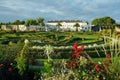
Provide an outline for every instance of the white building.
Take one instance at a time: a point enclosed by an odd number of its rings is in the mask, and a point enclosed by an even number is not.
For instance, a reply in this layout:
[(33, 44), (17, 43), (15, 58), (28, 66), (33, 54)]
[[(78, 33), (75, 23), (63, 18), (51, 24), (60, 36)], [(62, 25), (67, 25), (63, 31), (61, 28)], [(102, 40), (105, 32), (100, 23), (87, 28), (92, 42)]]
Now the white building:
[(7, 30), (7, 29), (6, 25), (1, 25), (1, 30)]
[(28, 28), (24, 25), (18, 25), (20, 31), (26, 31), (27, 29)]
[(78, 31), (90, 31), (91, 29), (89, 25), (88, 26), (87, 22), (85, 22), (78, 20), (65, 20), (61, 21), (49, 21), (45, 24), (48, 26), (53, 26), (57, 28), (58, 30), (57, 24), (60, 23), (61, 25), (59, 28), (59, 30), (70, 31), (76, 31), (76, 27), (74, 26), (77, 22), (80, 26), (79, 28), (78, 26)]

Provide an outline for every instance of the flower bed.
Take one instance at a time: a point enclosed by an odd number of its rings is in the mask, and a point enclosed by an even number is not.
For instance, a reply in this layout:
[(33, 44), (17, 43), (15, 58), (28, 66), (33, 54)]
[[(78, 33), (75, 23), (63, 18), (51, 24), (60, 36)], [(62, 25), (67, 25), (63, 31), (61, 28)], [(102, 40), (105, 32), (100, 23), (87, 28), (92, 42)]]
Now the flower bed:
[[(44, 55), (46, 55), (47, 59), (48, 60), (44, 61), (43, 60), (42, 69), (37, 68), (40, 66), (33, 66), (38, 70), (31, 70), (29, 67), (29, 55), (26, 53), (25, 53), (28, 47), (28, 43), (30, 43), (26, 40), (25, 39), (25, 44), (20, 52), (16, 57), (15, 62), (14, 64), (6, 63), (1, 63), (0, 66), (0, 79), (3, 80), (24, 80), (61, 80), (119, 80), (120, 78), (120, 70), (118, 66), (120, 66), (119, 53), (120, 49), (119, 51), (120, 46), (118, 45), (120, 40), (117, 40), (117, 42), (111, 41), (112, 42), (112, 46), (110, 43), (110, 53), (106, 53), (108, 52), (106, 51), (104, 46), (103, 44), (103, 49), (105, 52), (105, 60), (101, 62), (99, 60), (98, 63), (95, 63), (91, 57), (84, 51), (85, 47), (84, 45), (79, 46), (79, 45), (76, 41), (74, 44), (72, 48), (74, 52), (72, 53), (71, 54), (68, 60), (64, 60), (64, 59), (60, 61), (56, 61), (56, 62), (52, 60), (51, 55), (52, 54), (54, 53), (54, 48), (50, 45), (46, 45), (44, 48)], [(111, 49), (115, 49), (114, 51)], [(97, 53), (98, 55), (100, 54), (98, 53)]]

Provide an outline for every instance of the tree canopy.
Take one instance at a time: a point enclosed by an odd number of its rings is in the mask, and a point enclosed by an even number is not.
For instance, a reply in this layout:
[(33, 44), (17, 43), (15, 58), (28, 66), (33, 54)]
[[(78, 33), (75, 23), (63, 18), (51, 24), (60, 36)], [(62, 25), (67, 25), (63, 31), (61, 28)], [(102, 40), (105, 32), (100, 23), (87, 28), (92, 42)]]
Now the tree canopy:
[(44, 26), (45, 25), (44, 22), (44, 18), (39, 17), (37, 20), (37, 22), (40, 26)]
[(60, 22), (59, 22), (55, 25), (58, 26), (60, 26), (58, 27), (62, 26)]
[(76, 31), (78, 31), (78, 27), (80, 27), (79, 23), (77, 23), (73, 26), (76, 27)]
[(16, 20), (12, 22), (0, 23), (0, 25), (24, 25), (28, 26), (33, 25), (37, 25), (44, 26), (45, 25), (44, 22), (44, 18), (39, 17), (36, 19), (28, 19), (24, 21)]
[(8, 24), (12, 24), (16, 25), (25, 24), (25, 21), (15, 20), (17, 21), (11, 22), (13, 23), (9, 22)]
[(106, 26), (115, 24), (117, 22), (115, 20), (110, 17), (106, 16), (105, 17), (99, 18), (97, 18), (92, 21), (92, 25), (98, 25), (102, 26), (102, 25)]
[(33, 19), (29, 19), (25, 21), (25, 25), (27, 26), (34, 25), (38, 25), (37, 21)]

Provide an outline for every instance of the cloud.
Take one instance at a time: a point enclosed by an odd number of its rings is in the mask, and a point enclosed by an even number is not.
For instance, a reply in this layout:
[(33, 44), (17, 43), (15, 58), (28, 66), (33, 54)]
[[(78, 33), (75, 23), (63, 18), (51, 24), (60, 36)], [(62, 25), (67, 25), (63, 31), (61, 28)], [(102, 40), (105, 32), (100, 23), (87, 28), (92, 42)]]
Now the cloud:
[(40, 16), (46, 19), (47, 20), (53, 20), (72, 19), (79, 19), (83, 20), (90, 21), (95, 18), (106, 16), (109, 16), (116, 19), (118, 21), (120, 21), (119, 19), (120, 17), (119, 15), (120, 13), (119, 9), (120, 5), (119, 6), (120, 1), (119, 0), (113, 1), (115, 0), (83, 0), (85, 1), (79, 0), (47, 0), (15, 0), (1, 0), (0, 3), (0, 21), (11, 21), (18, 19), (22, 20), (32, 18), (36, 18)]

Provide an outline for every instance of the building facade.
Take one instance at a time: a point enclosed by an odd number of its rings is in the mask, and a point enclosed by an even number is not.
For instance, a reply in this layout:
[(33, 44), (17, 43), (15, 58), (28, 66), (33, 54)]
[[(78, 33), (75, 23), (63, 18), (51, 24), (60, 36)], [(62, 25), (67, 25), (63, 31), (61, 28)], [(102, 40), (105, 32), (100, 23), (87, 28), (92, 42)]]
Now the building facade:
[[(57, 28), (58, 30), (67, 31), (76, 31), (76, 29), (75, 24), (78, 23), (79, 24), (78, 31), (90, 31), (91, 29), (91, 27), (86, 23), (88, 22), (84, 22), (79, 20), (65, 20), (61, 21), (49, 21), (46, 23), (44, 24), (48, 26), (53, 26)], [(57, 26), (59, 22), (60, 26), (59, 27)]]

